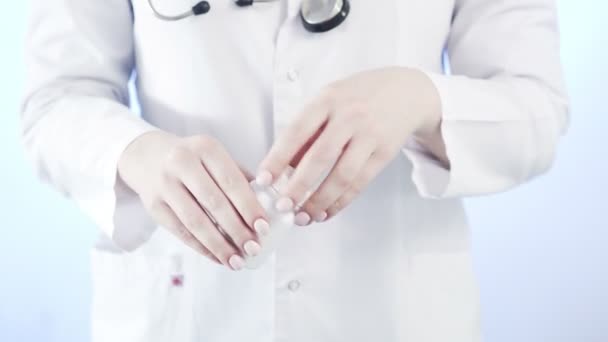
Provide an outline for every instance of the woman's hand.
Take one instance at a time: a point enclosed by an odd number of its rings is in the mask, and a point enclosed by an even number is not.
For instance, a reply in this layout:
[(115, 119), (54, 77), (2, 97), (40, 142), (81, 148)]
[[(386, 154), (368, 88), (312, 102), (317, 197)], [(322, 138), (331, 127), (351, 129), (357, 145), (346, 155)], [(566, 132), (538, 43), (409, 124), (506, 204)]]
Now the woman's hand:
[[(298, 225), (306, 225), (313, 219), (319, 222), (333, 216), (348, 205), (380, 172), (398, 153), (409, 137), (415, 134), (439, 159), (446, 160), (440, 132), (440, 102), (437, 90), (425, 74), (419, 71), (406, 68), (392, 67), (360, 73), (327, 86), (316, 99), (307, 105), (291, 125), (284, 130), (261, 165), (257, 179), (259, 183), (268, 184), (290, 164), (298, 165), (277, 206), (280, 210), (287, 210), (304, 201), (301, 212), (295, 217)], [(329, 174), (317, 190), (306, 200), (314, 186), (331, 167)]]
[(162, 132), (151, 132), (138, 137), (124, 152), (119, 163), (119, 174), (123, 181), (137, 193), (153, 218), (161, 225), (167, 228), (186, 244), (212, 260), (237, 270), (243, 268), (245, 255), (255, 256), (261, 249), (253, 227), (258, 234), (268, 234), (269, 227), (264, 212), (251, 188), (245, 175), (218, 141), (206, 136), (198, 136), (182, 138)]

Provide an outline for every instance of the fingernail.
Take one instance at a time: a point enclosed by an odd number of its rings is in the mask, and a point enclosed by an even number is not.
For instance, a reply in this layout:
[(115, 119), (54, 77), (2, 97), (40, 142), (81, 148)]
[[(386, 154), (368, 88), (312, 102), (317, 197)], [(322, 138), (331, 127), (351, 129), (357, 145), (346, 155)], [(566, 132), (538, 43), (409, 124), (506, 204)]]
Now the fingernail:
[(305, 212), (299, 212), (295, 217), (295, 221), (296, 225), (301, 226), (305, 226), (309, 224), (311, 220), (311, 218), (309, 214)]
[(271, 173), (269, 171), (263, 170), (258, 173), (256, 177), (256, 183), (260, 186), (270, 186), (272, 183), (273, 177)]
[(257, 219), (254, 223), (254, 230), (261, 236), (266, 236), (270, 233), (270, 229), (269, 225), (267, 221), (263, 219)]
[(256, 242), (252, 240), (250, 240), (245, 243), (243, 247), (247, 255), (254, 257), (258, 255), (259, 254), (261, 250), (261, 246)]
[(229, 259), (229, 263), (232, 268), (236, 271), (240, 270), (244, 267), (245, 263), (243, 259), (239, 256), (238, 255), (234, 255)]
[(283, 212), (287, 212), (293, 209), (294, 207), (294, 203), (291, 199), (286, 197), (282, 197), (277, 201), (275, 206), (278, 211)]
[(326, 212), (324, 211), (320, 213), (316, 215), (315, 214), (314, 220), (317, 222), (322, 222), (326, 220), (328, 216)]

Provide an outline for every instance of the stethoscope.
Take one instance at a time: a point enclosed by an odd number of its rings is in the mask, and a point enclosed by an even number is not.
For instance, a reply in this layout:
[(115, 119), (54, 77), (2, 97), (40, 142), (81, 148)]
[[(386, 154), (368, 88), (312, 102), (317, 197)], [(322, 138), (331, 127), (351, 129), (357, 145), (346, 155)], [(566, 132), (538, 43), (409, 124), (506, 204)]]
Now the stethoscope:
[[(350, 5), (348, 0), (303, 0), (300, 12), (300, 16), (304, 27), (311, 32), (325, 32), (333, 29), (340, 25), (349, 16)], [(149, 5), (154, 13), (159, 19), (167, 21), (176, 21), (190, 17), (205, 14), (209, 12), (211, 7), (208, 1), (201, 1), (196, 4), (189, 10), (183, 13), (175, 15), (167, 15), (159, 12), (155, 6), (152, 0), (148, 0)], [(236, 5), (240, 7), (252, 6), (255, 2), (270, 2), (278, 0), (234, 0)]]

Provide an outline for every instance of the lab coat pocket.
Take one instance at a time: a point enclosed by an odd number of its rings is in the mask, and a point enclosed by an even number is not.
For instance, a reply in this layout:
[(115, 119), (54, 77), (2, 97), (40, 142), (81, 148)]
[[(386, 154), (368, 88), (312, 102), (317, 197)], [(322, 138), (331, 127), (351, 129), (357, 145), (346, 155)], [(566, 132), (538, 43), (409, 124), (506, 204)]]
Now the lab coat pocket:
[(477, 285), (474, 281), (471, 256), (467, 250), (462, 252), (438, 253), (423, 252), (411, 254), (407, 275), (403, 280), (405, 297), (401, 307), (405, 308), (403, 324), (403, 336), (412, 341), (439, 342), (447, 341), (458, 342), (477, 342), (481, 340), (480, 331), (478, 293)]
[(179, 306), (181, 295), (181, 280), (175, 272), (174, 258), (167, 256), (152, 256), (141, 253), (122, 253), (118, 254), (100, 250), (93, 250), (92, 254), (93, 286), (94, 292), (92, 312), (93, 316), (92, 333), (94, 342), (106, 342), (167, 341), (177, 327), (174, 321), (177, 317), (176, 311)]

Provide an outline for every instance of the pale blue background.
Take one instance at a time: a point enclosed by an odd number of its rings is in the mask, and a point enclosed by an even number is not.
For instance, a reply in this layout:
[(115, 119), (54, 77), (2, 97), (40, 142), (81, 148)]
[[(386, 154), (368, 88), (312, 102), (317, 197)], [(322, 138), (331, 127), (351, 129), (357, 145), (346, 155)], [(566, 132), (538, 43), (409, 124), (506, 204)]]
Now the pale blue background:
[[(601, 0), (561, 0), (560, 7), (563, 41), (563, 56), (573, 107), (571, 128), (560, 147), (558, 161), (549, 175), (509, 193), (467, 201), (474, 232), (474, 250), (482, 294), (484, 331), (489, 342), (608, 342), (608, 205), (605, 195), (608, 190), (608, 158), (606, 138), (608, 134), (607, 86), (608, 74), (608, 23), (605, 19), (608, 12), (608, 2)], [(0, 341), (46, 341), (67, 342), (88, 340), (90, 295), (88, 250), (95, 237), (95, 228), (73, 205), (48, 188), (40, 185), (25, 162), (18, 144), (18, 100), (23, 82), (22, 44), (26, 10), (25, 1), (5, 0), (2, 6), (0, 72)]]

